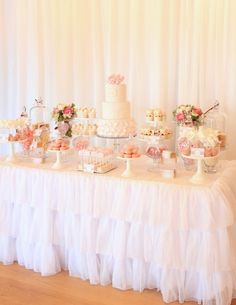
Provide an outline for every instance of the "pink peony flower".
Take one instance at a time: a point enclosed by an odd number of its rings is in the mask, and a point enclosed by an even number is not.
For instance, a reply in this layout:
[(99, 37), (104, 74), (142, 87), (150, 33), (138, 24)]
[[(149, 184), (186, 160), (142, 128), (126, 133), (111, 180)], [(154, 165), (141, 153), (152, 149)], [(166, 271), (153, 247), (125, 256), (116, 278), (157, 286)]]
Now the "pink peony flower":
[(199, 116), (202, 115), (202, 110), (200, 108), (194, 107), (192, 108), (192, 112), (198, 114)]
[(72, 114), (73, 113), (73, 109), (70, 107), (65, 107), (63, 112), (65, 113), (63, 114)]
[(176, 115), (176, 119), (177, 121), (181, 121), (185, 119), (185, 115), (183, 113), (179, 113)]

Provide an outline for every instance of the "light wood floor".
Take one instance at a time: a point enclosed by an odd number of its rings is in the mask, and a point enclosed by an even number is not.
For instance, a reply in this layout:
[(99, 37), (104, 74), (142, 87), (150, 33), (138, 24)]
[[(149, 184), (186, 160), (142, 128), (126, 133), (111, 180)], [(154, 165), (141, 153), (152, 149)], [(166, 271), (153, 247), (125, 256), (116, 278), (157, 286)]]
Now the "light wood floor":
[[(47, 277), (43, 277), (39, 274), (21, 267), (16, 264), (4, 266), (0, 264), (0, 305), (134, 305), (164, 305), (160, 293), (153, 290), (147, 290), (142, 293), (131, 291), (121, 291), (110, 286), (91, 285), (87, 282), (74, 277), (70, 277), (67, 272), (62, 272), (54, 276)], [(185, 302), (184, 305), (197, 305), (193, 302)], [(170, 303), (173, 305), (179, 305), (179, 303)], [(236, 305), (236, 301), (232, 303)]]

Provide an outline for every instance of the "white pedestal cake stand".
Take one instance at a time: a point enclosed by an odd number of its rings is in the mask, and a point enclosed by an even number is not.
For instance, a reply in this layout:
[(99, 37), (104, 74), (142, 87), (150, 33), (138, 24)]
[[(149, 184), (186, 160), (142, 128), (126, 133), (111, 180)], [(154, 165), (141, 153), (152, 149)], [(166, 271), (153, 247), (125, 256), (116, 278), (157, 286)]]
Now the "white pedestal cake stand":
[(8, 145), (9, 143), (9, 147), (10, 149), (9, 154), (6, 159), (7, 162), (13, 163), (17, 163), (19, 160), (16, 154), (15, 153), (15, 143), (19, 143), (21, 141), (7, 141)]
[(135, 174), (132, 170), (132, 161), (137, 161), (135, 160), (140, 159), (140, 157), (136, 158), (129, 158), (119, 157), (118, 155), (117, 159), (124, 161), (125, 161), (126, 165), (125, 171), (123, 172), (121, 176), (124, 177), (130, 178), (128, 177), (134, 177), (135, 175)]
[(53, 169), (55, 169), (59, 170), (63, 168), (64, 168), (64, 166), (61, 160), (62, 153), (65, 153), (71, 150), (69, 149), (65, 150), (48, 150), (48, 152), (56, 154), (56, 161), (52, 166)]
[(204, 160), (212, 160), (218, 157), (218, 155), (217, 155), (213, 157), (209, 157), (195, 156), (191, 156), (181, 155), (185, 158), (195, 160), (197, 161), (197, 170), (195, 174), (191, 177), (190, 181), (195, 184), (202, 184), (208, 182), (208, 175), (204, 172), (203, 163)]

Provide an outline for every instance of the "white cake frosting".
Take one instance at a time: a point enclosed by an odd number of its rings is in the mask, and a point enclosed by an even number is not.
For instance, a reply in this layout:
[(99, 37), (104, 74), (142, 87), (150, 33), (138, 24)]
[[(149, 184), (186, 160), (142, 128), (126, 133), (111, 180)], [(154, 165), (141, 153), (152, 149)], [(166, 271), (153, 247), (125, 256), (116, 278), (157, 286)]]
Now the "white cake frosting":
[(107, 102), (112, 103), (117, 103), (121, 102), (122, 103), (126, 101), (126, 84), (106, 84), (105, 89), (105, 97)]
[(103, 103), (102, 104), (102, 115), (103, 119), (130, 119), (130, 103), (126, 102), (119, 102), (115, 103), (105, 102)]
[(108, 137), (127, 137), (136, 133), (136, 129), (135, 122), (131, 119), (130, 108), (130, 104), (127, 100), (126, 95), (126, 84), (122, 84), (120, 83), (124, 78), (118, 75), (114, 75), (109, 78), (109, 83), (105, 87), (105, 102), (102, 103), (102, 119), (98, 120), (98, 125), (97, 134), (101, 136)]
[(130, 135), (135, 135), (136, 131), (136, 125), (134, 121), (130, 119), (129, 120), (125, 119), (109, 120), (105, 120), (101, 119), (100, 121), (99, 119), (99, 125), (97, 130), (97, 134), (102, 136), (111, 137), (126, 137)]

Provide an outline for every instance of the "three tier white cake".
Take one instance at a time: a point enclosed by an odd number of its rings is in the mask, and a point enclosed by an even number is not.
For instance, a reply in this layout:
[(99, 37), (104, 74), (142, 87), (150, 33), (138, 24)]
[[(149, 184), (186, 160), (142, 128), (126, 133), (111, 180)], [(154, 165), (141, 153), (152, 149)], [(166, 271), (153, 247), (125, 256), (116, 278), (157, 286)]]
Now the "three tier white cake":
[(98, 120), (98, 125), (97, 134), (101, 136), (108, 137), (127, 137), (131, 135), (135, 135), (136, 131), (136, 124), (131, 118), (130, 104), (127, 100), (126, 95), (126, 84), (123, 84), (124, 77), (119, 75), (113, 75), (109, 77), (108, 82), (105, 87), (105, 102), (102, 103), (102, 119)]

